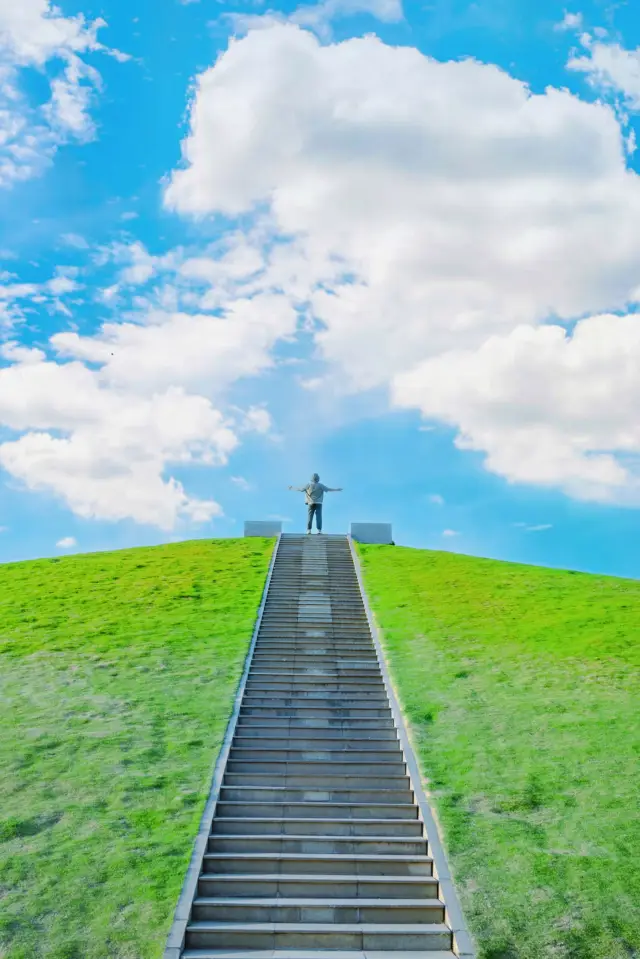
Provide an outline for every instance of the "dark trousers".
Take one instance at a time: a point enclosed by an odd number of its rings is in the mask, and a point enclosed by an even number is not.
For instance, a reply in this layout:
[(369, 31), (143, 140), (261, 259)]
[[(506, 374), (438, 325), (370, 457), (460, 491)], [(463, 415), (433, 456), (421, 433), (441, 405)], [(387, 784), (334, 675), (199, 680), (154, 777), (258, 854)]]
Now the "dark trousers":
[(316, 519), (316, 526), (319, 533), (322, 529), (322, 504), (308, 504), (308, 516), (307, 529), (311, 531), (314, 514)]

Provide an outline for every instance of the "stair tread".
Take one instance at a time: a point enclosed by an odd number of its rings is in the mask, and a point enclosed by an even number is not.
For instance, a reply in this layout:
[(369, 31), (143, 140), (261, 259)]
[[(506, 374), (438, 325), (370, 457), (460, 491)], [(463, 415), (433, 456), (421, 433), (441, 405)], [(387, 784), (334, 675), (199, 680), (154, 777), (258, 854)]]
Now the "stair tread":
[(268, 833), (253, 833), (249, 836), (244, 833), (229, 833), (221, 834), (215, 838), (225, 839), (241, 839), (245, 841), (249, 839), (300, 839), (306, 842), (310, 840), (321, 842), (370, 842), (394, 842), (401, 843), (421, 841), (424, 837), (420, 836), (331, 836), (309, 836), (305, 834), (292, 833), (285, 836), (275, 836)]
[(371, 876), (324, 874), (294, 874), (268, 873), (252, 874), (205, 873), (200, 875), (200, 880), (209, 881), (221, 881), (220, 880), (237, 882), (248, 881), (264, 881), (268, 882), (281, 881), (293, 882), (298, 881), (307, 883), (312, 882), (321, 884), (338, 882), (343, 883), (352, 882), (370, 884), (390, 883), (397, 884), (414, 884), (419, 885), (428, 882), (432, 884), (438, 881), (433, 876), (402, 876), (390, 875)]
[[(342, 764), (347, 765), (361, 765), (370, 766), (373, 762), (377, 765), (404, 765), (404, 760), (399, 752), (400, 759), (394, 760), (336, 759), (330, 758), (329, 760), (321, 759), (304, 759), (300, 760), (296, 759), (290, 761), (312, 765), (317, 763), (324, 765), (328, 762), (338, 765)], [(253, 760), (247, 757), (241, 761), (248, 763), (256, 762), (267, 763), (276, 763), (281, 764), (288, 760), (270, 759), (259, 759)], [(315, 750), (307, 750), (312, 753)], [(233, 756), (230, 760), (233, 761)]]
[[(222, 787), (225, 788), (231, 788), (235, 790), (244, 789), (254, 791), (267, 790), (284, 792), (293, 787), (289, 787), (278, 784), (268, 786), (264, 785), (258, 785), (254, 786), (248, 785), (242, 785), (230, 787)], [(370, 791), (370, 789), (362, 787), (348, 787), (343, 791), (356, 792)], [(378, 791), (382, 796), (386, 793), (396, 793), (399, 789), (381, 789)], [(314, 787), (312, 791), (322, 791), (320, 787)], [(327, 791), (334, 791), (333, 786), (332, 789)]]
[(235, 905), (279, 907), (288, 908), (293, 906), (310, 907), (357, 907), (412, 908), (432, 908), (444, 905), (439, 898), (412, 899), (372, 898), (316, 898), (274, 897), (270, 898), (250, 897), (197, 897), (193, 902), (203, 905), (235, 906)]
[(444, 923), (423, 924), (411, 923), (346, 923), (342, 924), (328, 923), (284, 923), (272, 922), (262, 923), (245, 922), (200, 921), (188, 923), (187, 930), (218, 931), (230, 932), (267, 931), (321, 933), (325, 932), (342, 934), (347, 933), (387, 932), (391, 934), (413, 933), (417, 934), (450, 932), (451, 928)]
[(288, 824), (295, 823), (332, 825), (343, 824), (365, 824), (370, 825), (374, 824), (387, 826), (400, 824), (402, 825), (420, 823), (419, 819), (414, 820), (400, 819), (335, 818), (279, 817), (254, 817), (216, 816), (217, 820), (224, 821), (228, 823), (256, 823), (260, 822), (271, 823), (284, 822)]
[(401, 956), (396, 952), (387, 950), (346, 950), (320, 949), (312, 950), (290, 949), (257, 950), (245, 949), (222, 950), (196, 949), (187, 949), (182, 954), (183, 959), (455, 959), (454, 951), (424, 951), (402, 951)]
[[(244, 800), (219, 800), (219, 803), (228, 806), (264, 806), (283, 805), (305, 808), (317, 806), (323, 808), (342, 807), (348, 807), (368, 809), (373, 806), (377, 808), (402, 809), (417, 809), (414, 803), (368, 803), (329, 801), (324, 802), (318, 801), (280, 800), (276, 801)], [(356, 819), (347, 821), (361, 821), (372, 822), (376, 819)], [(405, 822), (413, 820), (384, 820), (387, 821), (396, 821)], [(256, 787), (260, 789), (269, 787)]]
[[(418, 863), (428, 863), (432, 862), (431, 856), (424, 854), (396, 854), (392, 855), (355, 853), (346, 855), (335, 853), (280, 853), (276, 856), (270, 852), (257, 852), (249, 853), (231, 851), (227, 852), (208, 852), (203, 855), (209, 860), (227, 859), (232, 858), (236, 861), (256, 859), (274, 861), (292, 861), (311, 860), (316, 861), (329, 860), (341, 862), (348, 861), (389, 863), (389, 862)], [(310, 839), (306, 836), (297, 838)]]

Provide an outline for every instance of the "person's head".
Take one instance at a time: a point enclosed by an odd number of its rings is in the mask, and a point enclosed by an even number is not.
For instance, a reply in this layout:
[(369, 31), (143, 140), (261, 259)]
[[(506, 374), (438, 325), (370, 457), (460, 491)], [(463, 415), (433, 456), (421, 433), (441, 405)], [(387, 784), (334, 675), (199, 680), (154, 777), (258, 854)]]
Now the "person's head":
[(318, 482), (320, 477), (319, 476), (316, 472), (312, 476), (312, 481), (314, 482)]

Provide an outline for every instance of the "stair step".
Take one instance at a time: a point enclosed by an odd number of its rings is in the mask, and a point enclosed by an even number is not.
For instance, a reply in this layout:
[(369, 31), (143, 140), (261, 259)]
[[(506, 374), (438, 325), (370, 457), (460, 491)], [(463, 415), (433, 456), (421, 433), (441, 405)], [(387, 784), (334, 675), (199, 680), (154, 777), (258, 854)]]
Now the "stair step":
[(270, 835), (264, 833), (248, 835), (236, 834), (214, 834), (209, 835), (208, 846), (209, 852), (266, 852), (276, 856), (284, 852), (297, 853), (308, 853), (349, 855), (358, 853), (376, 855), (413, 855), (418, 856), (427, 854), (427, 841), (424, 837), (348, 836), (333, 835), (311, 836), (302, 834)]
[(384, 738), (360, 738), (355, 740), (350, 736), (344, 735), (329, 735), (317, 736), (293, 735), (289, 732), (279, 736), (275, 735), (273, 730), (270, 736), (258, 736), (254, 734), (247, 735), (245, 731), (241, 729), (236, 732), (233, 741), (233, 748), (244, 748), (271, 750), (291, 749), (296, 750), (318, 750), (349, 753), (366, 751), (367, 754), (373, 755), (379, 750), (390, 751), (394, 749), (400, 750), (399, 739), (390, 737)]
[(390, 707), (329, 706), (297, 705), (279, 707), (267, 705), (263, 706), (241, 706), (240, 713), (242, 717), (253, 716), (279, 718), (366, 718), (371, 719), (386, 718), (391, 715)]
[(273, 777), (274, 781), (279, 781), (284, 777), (288, 779), (298, 776), (306, 776), (316, 779), (322, 776), (332, 777), (334, 779), (344, 776), (353, 779), (360, 777), (406, 777), (406, 769), (403, 761), (391, 762), (362, 762), (347, 760), (334, 760), (330, 761), (314, 760), (281, 762), (266, 760), (241, 760), (229, 759), (226, 768), (229, 776), (238, 775), (268, 775)]
[(303, 689), (288, 691), (250, 689), (243, 698), (243, 706), (271, 706), (276, 707), (289, 706), (293, 707), (306, 706), (321, 706), (325, 708), (343, 708), (347, 706), (355, 708), (374, 708), (388, 709), (389, 703), (385, 691), (370, 692), (354, 691), (349, 693), (348, 702), (339, 693), (326, 690), (312, 690)]
[(451, 947), (451, 930), (441, 923), (431, 925), (366, 923), (357, 924), (307, 923), (251, 923), (197, 922), (187, 925), (186, 948), (229, 947), (267, 949), (285, 948), (368, 949), (378, 948), (398, 952), (406, 949), (443, 950)]
[[(313, 949), (308, 950), (298, 949), (241, 950), (207, 949), (188, 949), (182, 953), (183, 959), (385, 959), (398, 954), (388, 950), (377, 950), (367, 949), (366, 953), (361, 950), (335, 950)], [(402, 959), (424, 959), (428, 954), (428, 959), (456, 959), (452, 950), (430, 950), (427, 955), (423, 950), (418, 951), (402, 950)]]
[(352, 683), (362, 683), (368, 685), (383, 685), (379, 667), (368, 669), (362, 669), (346, 667), (314, 667), (310, 666), (284, 669), (280, 666), (262, 666), (258, 663), (255, 668), (250, 668), (249, 679), (254, 680), (261, 677), (267, 680), (275, 678), (281, 681), (288, 679), (298, 680), (302, 678), (307, 679), (311, 682), (328, 682), (339, 681)]
[(223, 783), (220, 794), (220, 801), (291, 802), (327, 804), (334, 803), (376, 803), (384, 800), (389, 803), (409, 804), (413, 803), (413, 794), (408, 785), (403, 788), (395, 789), (376, 789), (365, 787), (354, 787), (350, 788), (341, 786), (329, 789), (326, 783), (318, 787), (265, 784), (261, 785), (231, 785)]
[(345, 684), (340, 681), (317, 681), (305, 675), (293, 682), (281, 678), (270, 680), (249, 678), (244, 697), (250, 697), (254, 695), (278, 697), (289, 697), (304, 696), (309, 693), (315, 692), (322, 696), (340, 699), (340, 706), (349, 706), (351, 702), (351, 697), (353, 693), (365, 694), (358, 697), (358, 701), (369, 695), (377, 702), (388, 703), (387, 690), (382, 683), (375, 684), (355, 682), (350, 684)]
[(317, 788), (328, 790), (343, 790), (348, 791), (354, 788), (365, 788), (378, 791), (384, 787), (409, 790), (409, 779), (407, 775), (392, 775), (388, 773), (383, 776), (351, 775), (337, 773), (333, 774), (319, 772), (313, 773), (300, 773), (289, 771), (276, 775), (259, 771), (243, 772), (228, 772), (224, 775), (224, 784), (228, 786), (277, 786), (300, 787), (310, 790)]
[(238, 726), (243, 728), (278, 729), (286, 728), (293, 729), (313, 729), (372, 732), (376, 733), (381, 730), (392, 731), (397, 739), (397, 732), (391, 716), (387, 718), (365, 719), (344, 718), (332, 719), (320, 717), (298, 717), (290, 718), (276, 717), (271, 719), (259, 721), (250, 717), (239, 719)]
[(203, 873), (199, 879), (199, 895), (212, 897), (217, 895), (239, 897), (245, 896), (254, 898), (267, 897), (309, 897), (318, 899), (329, 894), (347, 899), (356, 899), (360, 897), (373, 900), (397, 898), (408, 899), (438, 899), (439, 881), (431, 876), (366, 876), (301, 874), (283, 875), (266, 873), (262, 875)]
[(379, 820), (384, 821), (401, 819), (409, 822), (418, 821), (417, 808), (414, 804), (382, 804), (372, 805), (368, 803), (302, 802), (276, 803), (272, 802), (238, 802), (218, 801), (216, 808), (216, 817), (233, 818), (256, 817), (310, 819), (341, 820), (347, 819), (372, 821)]
[(241, 922), (252, 923), (319, 923), (352, 924), (356, 923), (387, 924), (422, 924), (442, 923), (444, 919), (444, 904), (438, 899), (396, 899), (390, 900), (334, 897), (324, 898), (251, 898), (207, 897), (199, 896), (194, 900), (192, 916), (194, 922), (209, 921), (231, 923)]
[(316, 836), (351, 837), (374, 836), (419, 838), (423, 837), (423, 825), (420, 820), (364, 819), (330, 819), (324, 818), (238, 817), (224, 816), (216, 810), (216, 816), (212, 825), (212, 835), (227, 835)]
[(386, 878), (390, 876), (433, 876), (432, 858), (424, 855), (403, 855), (399, 853), (391, 855), (369, 854), (357, 854), (282, 852), (274, 859), (272, 852), (205, 852), (203, 863), (205, 873), (271, 874), (277, 871), (280, 875), (299, 874), (378, 876)]
[(297, 762), (320, 761), (328, 762), (343, 761), (358, 763), (365, 763), (404, 762), (402, 756), (399, 745), (386, 749), (371, 749), (367, 750), (351, 749), (322, 748), (320, 744), (305, 748), (282, 748), (236, 745), (234, 741), (230, 751), (230, 760), (263, 760), (283, 762)]

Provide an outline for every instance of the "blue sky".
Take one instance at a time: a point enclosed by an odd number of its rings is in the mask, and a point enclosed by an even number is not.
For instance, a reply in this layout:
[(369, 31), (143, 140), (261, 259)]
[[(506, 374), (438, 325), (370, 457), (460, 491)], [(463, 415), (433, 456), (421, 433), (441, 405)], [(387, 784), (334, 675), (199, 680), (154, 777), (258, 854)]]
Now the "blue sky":
[(286, 490), (315, 472), (345, 492), (328, 497), (326, 530), (346, 531), (351, 520), (392, 521), (397, 543), (635, 577), (640, 574), (640, 192), (635, 138), (640, 107), (640, 17), (630, 4), (436, 0), (423, 4), (384, 0), (326, 0), (318, 4), (167, 2), (58, 3), (0, 0), (1, 113), (0, 178), (0, 562), (209, 536), (240, 536), (244, 518), (282, 517), (290, 532), (303, 526), (303, 498)]

